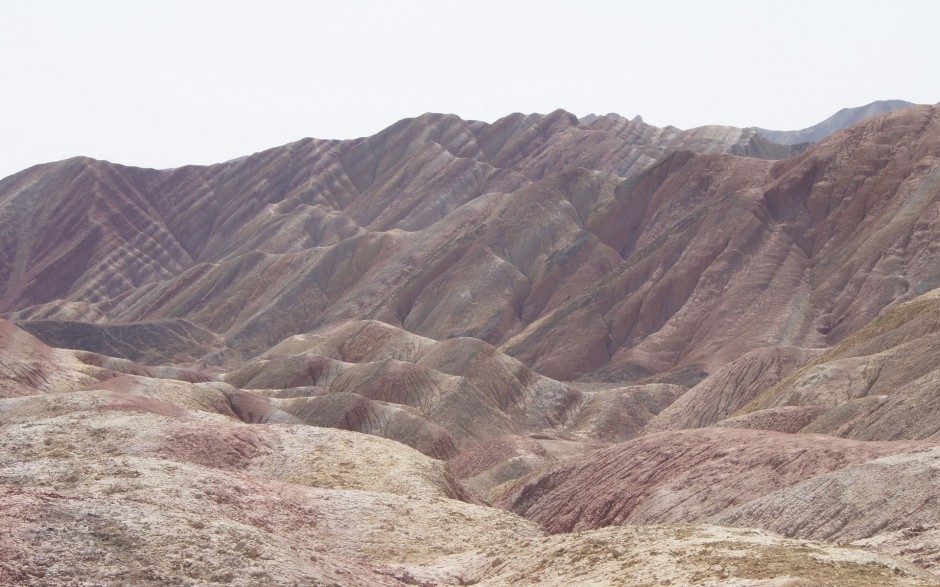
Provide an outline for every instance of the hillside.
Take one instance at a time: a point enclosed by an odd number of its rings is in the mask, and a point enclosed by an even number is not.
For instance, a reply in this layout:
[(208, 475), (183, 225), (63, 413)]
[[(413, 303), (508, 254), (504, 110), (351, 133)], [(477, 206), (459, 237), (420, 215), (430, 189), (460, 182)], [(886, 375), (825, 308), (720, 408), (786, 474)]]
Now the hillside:
[(866, 118), (807, 147), (772, 143), (755, 129), (657, 127), (618, 116), (511, 115), (490, 124), (435, 113), (401, 121), (372, 137), (346, 141), (307, 139), (218, 165), (152, 171), (83, 158), (36, 166), (0, 181), (0, 518), (0, 584), (458, 585), (685, 584), (722, 585), (931, 585), (940, 583), (940, 530), (936, 500), (940, 420), (936, 359), (940, 327), (940, 106), (915, 106)]

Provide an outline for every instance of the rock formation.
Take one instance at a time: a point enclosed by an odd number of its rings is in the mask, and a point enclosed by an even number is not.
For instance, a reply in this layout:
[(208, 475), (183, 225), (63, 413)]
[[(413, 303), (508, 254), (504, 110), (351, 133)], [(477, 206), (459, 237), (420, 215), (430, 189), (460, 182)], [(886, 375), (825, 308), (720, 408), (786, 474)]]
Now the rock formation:
[(0, 237), (6, 257), (0, 260), (2, 310), (20, 322), (54, 321), (29, 327), (58, 343), (77, 344), (62, 322), (129, 323), (183, 319), (221, 339), (204, 339), (202, 364), (232, 364), (265, 351), (288, 336), (337, 328), (350, 319), (375, 319), (436, 340), (460, 337), (480, 338), (554, 379), (658, 380), (688, 385), (752, 348), (783, 345), (816, 348), (835, 343), (873, 319), (883, 308), (930, 289), (936, 268), (929, 251), (938, 136), (934, 107), (916, 107), (866, 120), (797, 157), (778, 162), (728, 155), (743, 143), (740, 130), (714, 126), (683, 131), (603, 116), (586, 125), (561, 111), (544, 116), (511, 116), (490, 125), (435, 114), (404, 121), (371, 138), (343, 142), (307, 140), (225, 164), (165, 171), (134, 169), (83, 159), (35, 167), (0, 182)]
[(811, 145), (779, 145), (755, 130), (712, 126), (682, 131), (616, 116), (511, 115), (490, 124), (433, 113), (402, 121), (374, 136), (348, 141), (305, 140), (218, 165), (157, 171), (80, 158), (30, 168), (0, 183), (0, 584), (466, 585), (677, 584), (730, 585), (934, 585), (940, 565), (940, 531), (935, 494), (940, 434), (940, 293), (940, 106), (918, 106), (872, 116), (874, 109), (840, 114), (819, 127), (827, 134), (858, 117), (860, 121)]
[[(708, 526), (614, 528), (547, 538), (535, 524), (508, 512), (476, 503), (443, 463), (396, 442), (349, 432), (294, 423), (246, 424), (234, 416), (226, 400), (233, 388), (220, 382), (196, 383), (122, 375), (113, 377), (96, 367), (88, 377), (105, 379), (69, 392), (54, 391), (0, 400), (0, 554), (0, 582), (18, 585), (64, 585), (77, 583), (154, 585), (177, 584), (397, 586), (401, 585), (558, 585), (572, 582), (658, 584), (662, 581), (762, 585), (776, 584), (782, 575), (797, 581), (838, 585), (874, 584), (916, 586), (936, 584), (927, 572), (902, 560), (863, 549), (787, 539), (769, 533)], [(20, 364), (26, 344), (42, 349), (30, 336), (5, 323), (4, 364)], [(468, 474), (489, 466), (485, 459), (454, 461), (453, 468)]]

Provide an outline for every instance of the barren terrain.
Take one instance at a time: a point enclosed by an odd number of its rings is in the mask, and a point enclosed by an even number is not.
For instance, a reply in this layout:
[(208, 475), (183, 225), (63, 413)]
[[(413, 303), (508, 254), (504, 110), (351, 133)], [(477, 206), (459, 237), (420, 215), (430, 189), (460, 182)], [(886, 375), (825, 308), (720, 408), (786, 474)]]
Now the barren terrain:
[(940, 585), (940, 375), (936, 360), (940, 343), (940, 106), (914, 106), (886, 113), (874, 105), (821, 122), (818, 144), (783, 145), (754, 129), (655, 127), (619, 116), (511, 115), (490, 124), (435, 113), (401, 121), (372, 137), (346, 141), (304, 140), (218, 165), (152, 171), (82, 158), (35, 166), (0, 181), (0, 584), (23, 585), (752, 585)]

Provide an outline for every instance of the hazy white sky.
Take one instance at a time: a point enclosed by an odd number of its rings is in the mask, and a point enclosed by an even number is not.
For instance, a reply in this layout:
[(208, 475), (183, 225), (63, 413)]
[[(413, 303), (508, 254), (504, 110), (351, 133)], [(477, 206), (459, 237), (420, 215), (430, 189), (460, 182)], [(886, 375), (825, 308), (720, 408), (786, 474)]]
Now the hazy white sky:
[(894, 98), (932, 104), (940, 101), (940, 0), (850, 1), (514, 1), (386, 1), (86, 0), (0, 0), (0, 178), (34, 164), (81, 154), (125, 164), (160, 168), (222, 161), (306, 137), (345, 138), (370, 135), (400, 119), (431, 111), (456, 113), (464, 118), (491, 121), (512, 112), (548, 112), (560, 107), (577, 114), (617, 112), (630, 117), (640, 113), (648, 123), (686, 128), (710, 123), (794, 130), (814, 124), (843, 107)]

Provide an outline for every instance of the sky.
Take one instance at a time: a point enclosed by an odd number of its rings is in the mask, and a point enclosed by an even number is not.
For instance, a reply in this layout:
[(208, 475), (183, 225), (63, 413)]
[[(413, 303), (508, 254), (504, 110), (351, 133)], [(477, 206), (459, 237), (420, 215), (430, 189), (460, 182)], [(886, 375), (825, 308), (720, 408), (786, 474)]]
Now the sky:
[(658, 1), (386, 0), (382, 1), (96, 0), (0, 0), (0, 178), (39, 163), (83, 155), (128, 165), (163, 168), (223, 161), (307, 137), (348, 138), (371, 135), (399, 120), (433, 111), (490, 122), (513, 112), (549, 112), (561, 107), (577, 115), (615, 112), (660, 126), (692, 127), (713, 124), (792, 130), (811, 126), (841, 109), (889, 98), (932, 104), (940, 102), (940, 41), (940, 2), (934, 0), (854, 1)]

